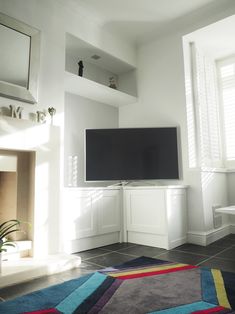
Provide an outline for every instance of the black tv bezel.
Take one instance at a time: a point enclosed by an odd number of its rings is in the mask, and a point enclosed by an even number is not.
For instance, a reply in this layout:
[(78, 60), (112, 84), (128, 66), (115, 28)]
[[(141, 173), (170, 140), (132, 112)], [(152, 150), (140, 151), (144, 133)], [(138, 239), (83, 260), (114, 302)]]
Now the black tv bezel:
[[(134, 182), (161, 181), (173, 181), (177, 180), (178, 181), (182, 179), (182, 169), (180, 160), (181, 154), (181, 152), (180, 147), (181, 149), (180, 140), (180, 130), (178, 126), (160, 126), (158, 127), (133, 127), (129, 128), (125, 127), (121, 128), (88, 128), (84, 129), (84, 182), (87, 183), (109, 182)], [(168, 178), (162, 179), (158, 178), (154, 179), (126, 179), (120, 180), (122, 179), (98, 180), (87, 180), (86, 171), (86, 131), (89, 130), (101, 130), (132, 129), (159, 129), (165, 128), (167, 129), (172, 128), (176, 130), (177, 149), (178, 169), (178, 178)]]

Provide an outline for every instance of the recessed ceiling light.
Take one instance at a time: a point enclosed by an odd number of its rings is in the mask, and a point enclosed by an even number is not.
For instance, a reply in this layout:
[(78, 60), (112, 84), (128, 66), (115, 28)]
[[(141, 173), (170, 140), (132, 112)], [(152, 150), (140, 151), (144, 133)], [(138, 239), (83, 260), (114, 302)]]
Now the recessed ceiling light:
[(101, 58), (99, 55), (94, 54), (94, 55), (91, 56), (92, 59), (97, 60)]

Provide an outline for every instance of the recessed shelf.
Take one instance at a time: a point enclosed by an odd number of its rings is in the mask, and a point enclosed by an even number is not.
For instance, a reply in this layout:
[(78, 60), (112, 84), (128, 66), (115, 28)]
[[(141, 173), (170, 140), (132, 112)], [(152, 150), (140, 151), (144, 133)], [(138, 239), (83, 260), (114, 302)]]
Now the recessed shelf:
[(137, 97), (132, 96), (122, 92), (118, 90), (113, 89), (109, 87), (90, 80), (83, 77), (78, 76), (72, 73), (65, 71), (65, 91), (74, 94), (93, 100), (99, 102), (117, 107), (137, 102)]
[[(68, 33), (66, 33), (66, 56), (73, 60), (77, 60), (75, 61), (82, 60), (88, 62), (98, 67), (110, 72), (117, 74), (117, 75), (131, 71), (136, 69), (136, 65), (125, 62), (99, 48), (94, 46), (87, 42)], [(98, 58), (94, 58), (94, 56), (98, 56)]]

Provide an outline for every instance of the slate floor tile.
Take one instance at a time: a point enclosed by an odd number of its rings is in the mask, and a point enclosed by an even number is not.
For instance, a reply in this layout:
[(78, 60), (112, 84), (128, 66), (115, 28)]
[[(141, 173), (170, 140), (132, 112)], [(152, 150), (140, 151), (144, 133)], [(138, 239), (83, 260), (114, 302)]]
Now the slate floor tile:
[(80, 257), (81, 257), (82, 261), (90, 258), (94, 257), (104, 254), (108, 253), (106, 252), (108, 251), (101, 249), (103, 248), (96, 248), (98, 249), (94, 249), (81, 252), (75, 253), (73, 254)]
[(230, 260), (223, 259), (215, 257), (214, 257), (199, 264), (199, 266), (205, 266), (211, 268), (219, 269), (221, 270), (235, 273), (235, 265), (234, 261)]
[(138, 257), (136, 256), (141, 256), (152, 257), (157, 256), (162, 253), (167, 251), (165, 249), (153, 247), (141, 245), (136, 245), (136, 246), (123, 249), (122, 249), (118, 252), (128, 254)]
[(178, 247), (173, 250), (188, 252), (201, 255), (209, 256), (213, 256), (223, 251), (225, 249), (217, 246), (202, 246), (191, 244), (185, 244), (183, 245)]
[(62, 283), (62, 281), (54, 275), (52, 276), (45, 276), (38, 278), (19, 284), (8, 287), (2, 288), (0, 290), (0, 297), (4, 299), (5, 300), (13, 299), (13, 298), (27, 294), (37, 290), (43, 289), (56, 284)]
[(136, 246), (136, 244), (130, 243), (116, 243), (111, 245), (100, 247), (104, 250), (113, 251), (117, 251), (127, 248), (131, 247)]
[(200, 262), (201, 262), (208, 258), (205, 256), (198, 255), (187, 252), (173, 251), (169, 251), (165, 253), (164, 253), (157, 257), (156, 258), (164, 260), (166, 260), (179, 263), (183, 263), (187, 264), (196, 265)]
[(221, 254), (216, 255), (217, 259), (218, 258), (228, 259), (234, 261), (234, 266), (235, 264), (235, 247), (230, 247), (232, 248), (229, 248), (220, 253)]
[(90, 258), (88, 262), (91, 263), (105, 267), (111, 266), (118, 265), (122, 263), (126, 262), (136, 257), (133, 257), (135, 256), (125, 254), (121, 254), (117, 252), (110, 252), (108, 254), (92, 258)]

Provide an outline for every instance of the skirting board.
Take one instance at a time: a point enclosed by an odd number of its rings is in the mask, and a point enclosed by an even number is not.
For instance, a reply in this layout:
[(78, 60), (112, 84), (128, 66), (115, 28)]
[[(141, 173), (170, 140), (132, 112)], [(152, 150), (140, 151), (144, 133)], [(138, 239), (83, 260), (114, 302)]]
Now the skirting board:
[(187, 241), (186, 237), (179, 238), (175, 240), (171, 241), (166, 235), (161, 235), (151, 234), (139, 232), (128, 231), (127, 234), (127, 242), (150, 246), (155, 247), (167, 249), (167, 250), (172, 249), (183, 244), (187, 242)]
[(82, 251), (96, 248), (112, 244), (117, 243), (119, 242), (120, 238), (119, 232), (115, 232), (113, 233), (105, 234), (96, 236), (78, 239), (67, 241), (68, 242), (64, 244), (64, 251), (69, 254), (74, 253), (80, 252)]
[[(189, 231), (187, 234), (187, 242), (190, 243), (199, 245), (204, 246), (206, 246), (218, 240), (231, 233), (235, 233), (235, 225), (225, 225), (219, 228), (207, 232), (203, 232)], [(233, 226), (233, 230), (232, 232), (232, 228)]]
[(235, 234), (235, 224), (231, 224), (233, 225), (230, 225), (230, 233)]

